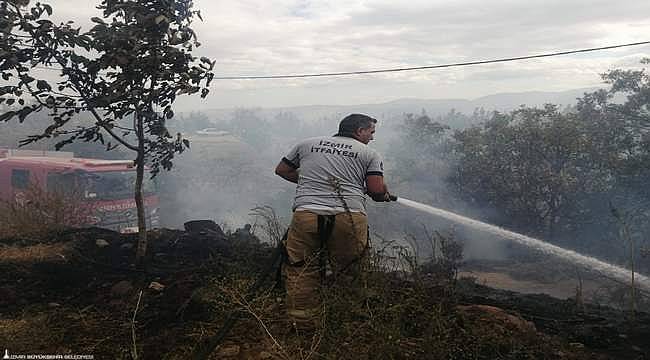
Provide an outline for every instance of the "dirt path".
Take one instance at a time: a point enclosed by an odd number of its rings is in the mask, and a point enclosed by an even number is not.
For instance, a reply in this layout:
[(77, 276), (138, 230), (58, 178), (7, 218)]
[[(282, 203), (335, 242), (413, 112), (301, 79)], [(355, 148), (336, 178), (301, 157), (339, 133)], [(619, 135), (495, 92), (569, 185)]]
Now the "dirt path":
[[(482, 285), (504, 290), (512, 291), (525, 294), (546, 294), (559, 299), (575, 298), (578, 284), (576, 280), (565, 279), (554, 282), (544, 282), (533, 280), (523, 280), (513, 278), (510, 274), (501, 272), (479, 271), (468, 270), (459, 272), (459, 277), (464, 277), (475, 278), (477, 283)], [(590, 298), (597, 294), (602, 284), (592, 280), (583, 280), (583, 297)]]

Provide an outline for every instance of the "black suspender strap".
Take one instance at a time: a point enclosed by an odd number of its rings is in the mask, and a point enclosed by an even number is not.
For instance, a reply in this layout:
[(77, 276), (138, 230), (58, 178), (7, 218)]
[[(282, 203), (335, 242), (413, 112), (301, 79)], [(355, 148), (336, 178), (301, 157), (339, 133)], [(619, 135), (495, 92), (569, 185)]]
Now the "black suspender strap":
[(318, 253), (319, 259), (319, 273), (320, 271), (321, 282), (325, 281), (326, 269), (326, 258), (324, 253), (325, 249), (325, 245), (332, 233), (335, 221), (335, 215), (317, 215), (318, 227), (318, 234), (320, 241), (320, 248)]

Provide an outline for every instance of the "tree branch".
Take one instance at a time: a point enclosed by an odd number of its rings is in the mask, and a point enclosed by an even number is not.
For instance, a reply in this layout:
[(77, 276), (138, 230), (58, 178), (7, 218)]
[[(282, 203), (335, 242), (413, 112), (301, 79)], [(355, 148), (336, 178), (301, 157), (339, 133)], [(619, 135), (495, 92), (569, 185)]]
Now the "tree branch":
[[(62, 68), (63, 74), (68, 76), (77, 91), (85, 103), (87, 108), (95, 118), (97, 120), (97, 124), (108, 133), (117, 141), (127, 148), (133, 151), (138, 151), (139, 148), (127, 142), (116, 134), (107, 126), (105, 121), (98, 113), (95, 107), (90, 102), (77, 78), (73, 74), (73, 70), (68, 67), (59, 54), (53, 51), (52, 55)], [(28, 31), (33, 38), (35, 42), (38, 42), (40, 46), (48, 48), (48, 46), (38, 37), (36, 35), (33, 29), (28, 29)], [(12, 4), (21, 21), (22, 25), (27, 22), (17, 5)]]
[(117, 125), (113, 124), (112, 126), (115, 128), (116, 128), (127, 131), (131, 131), (135, 132), (135, 129), (130, 128), (126, 127), (124, 127)]

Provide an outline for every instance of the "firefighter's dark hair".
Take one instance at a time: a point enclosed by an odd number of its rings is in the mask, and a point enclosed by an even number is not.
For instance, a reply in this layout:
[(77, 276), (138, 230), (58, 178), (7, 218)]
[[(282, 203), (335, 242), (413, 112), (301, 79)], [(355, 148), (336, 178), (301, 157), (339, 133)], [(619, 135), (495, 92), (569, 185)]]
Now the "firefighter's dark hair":
[(362, 129), (369, 128), (372, 124), (376, 124), (377, 120), (366, 115), (362, 114), (351, 114), (347, 116), (340, 122), (338, 132), (335, 136), (339, 136), (352, 137), (358, 129)]

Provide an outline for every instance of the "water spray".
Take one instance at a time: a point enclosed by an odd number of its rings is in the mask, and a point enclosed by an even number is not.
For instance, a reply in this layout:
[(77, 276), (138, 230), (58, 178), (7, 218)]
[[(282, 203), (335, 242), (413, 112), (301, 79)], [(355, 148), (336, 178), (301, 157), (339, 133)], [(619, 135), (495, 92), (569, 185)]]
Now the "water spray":
[[(439, 217), (485, 232), (502, 237), (546, 254), (555, 256), (576, 263), (581, 266), (595, 271), (607, 277), (609, 277), (626, 284), (630, 282), (631, 276), (631, 271), (627, 269), (614, 265), (605, 262), (592, 257), (580, 254), (574, 251), (562, 248), (528, 236), (511, 231), (448, 211), (437, 208), (414, 201), (402, 198), (395, 197), (395, 201), (401, 204), (430, 214)], [(645, 291), (650, 292), (650, 278), (641, 274), (635, 273), (635, 285)]]

